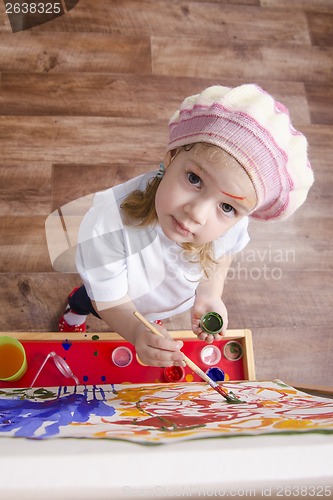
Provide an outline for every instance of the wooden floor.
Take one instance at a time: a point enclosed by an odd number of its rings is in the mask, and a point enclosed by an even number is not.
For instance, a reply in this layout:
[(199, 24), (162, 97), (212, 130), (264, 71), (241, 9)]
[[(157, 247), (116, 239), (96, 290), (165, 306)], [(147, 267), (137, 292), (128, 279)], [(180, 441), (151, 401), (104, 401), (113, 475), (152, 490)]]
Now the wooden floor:
[[(333, 4), (331, 0), (222, 0), (210, 1), (144, 0), (80, 0), (76, 7), (64, 16), (30, 30), (13, 33), (1, 1), (0, 6), (0, 287), (0, 331), (55, 331), (68, 292), (81, 281), (76, 274), (62, 274), (54, 271), (49, 261), (43, 223), (53, 209), (83, 195), (106, 187), (158, 166), (163, 155), (167, 138), (167, 121), (184, 97), (215, 83), (233, 86), (246, 82), (257, 82), (289, 107), (295, 125), (308, 136), (316, 182), (303, 208), (285, 223), (251, 223), (251, 242), (234, 263), (225, 291), (225, 301), (229, 310), (230, 328), (250, 328), (253, 332), (257, 377), (261, 379), (280, 378), (288, 383), (332, 385), (333, 373), (333, 175)], [(189, 328), (189, 316), (185, 314), (168, 322), (171, 329)], [(106, 331), (106, 325), (92, 318), (88, 320), (89, 331)]]

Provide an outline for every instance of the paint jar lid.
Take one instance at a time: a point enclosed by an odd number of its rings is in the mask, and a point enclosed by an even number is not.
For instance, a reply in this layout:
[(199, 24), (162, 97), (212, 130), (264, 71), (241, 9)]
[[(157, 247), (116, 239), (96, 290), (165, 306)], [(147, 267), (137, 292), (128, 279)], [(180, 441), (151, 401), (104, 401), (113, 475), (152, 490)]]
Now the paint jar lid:
[(207, 333), (212, 335), (216, 335), (220, 333), (222, 331), (223, 325), (223, 320), (220, 314), (216, 312), (208, 312), (202, 316), (200, 320), (200, 325), (203, 330)]
[(185, 375), (185, 371), (183, 367), (179, 366), (169, 366), (171, 367), (166, 367), (164, 370), (164, 375), (165, 379), (169, 382), (178, 382), (184, 379)]

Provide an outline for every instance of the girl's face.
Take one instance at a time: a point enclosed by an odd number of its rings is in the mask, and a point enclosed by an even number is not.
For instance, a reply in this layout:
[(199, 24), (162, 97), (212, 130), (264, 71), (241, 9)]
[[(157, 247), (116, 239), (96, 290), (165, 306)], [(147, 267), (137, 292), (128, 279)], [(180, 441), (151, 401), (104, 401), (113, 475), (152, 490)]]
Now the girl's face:
[(215, 146), (203, 147), (197, 145), (188, 150), (181, 149), (168, 166), (156, 193), (155, 204), (159, 223), (165, 235), (171, 240), (178, 243), (191, 243), (199, 245), (210, 242), (221, 236), (230, 228), (255, 208), (256, 200), (256, 194), (250, 179), (244, 169), (232, 156)]

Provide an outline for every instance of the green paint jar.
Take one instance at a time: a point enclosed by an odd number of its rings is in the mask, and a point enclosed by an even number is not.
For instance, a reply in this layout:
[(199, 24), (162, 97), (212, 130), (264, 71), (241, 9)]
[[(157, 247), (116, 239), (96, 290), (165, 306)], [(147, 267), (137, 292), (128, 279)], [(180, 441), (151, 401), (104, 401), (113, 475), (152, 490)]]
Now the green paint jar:
[(221, 333), (223, 326), (223, 320), (220, 314), (219, 314), (215, 312), (208, 312), (201, 317), (200, 321), (200, 325), (203, 331), (204, 331), (209, 334), (214, 335)]

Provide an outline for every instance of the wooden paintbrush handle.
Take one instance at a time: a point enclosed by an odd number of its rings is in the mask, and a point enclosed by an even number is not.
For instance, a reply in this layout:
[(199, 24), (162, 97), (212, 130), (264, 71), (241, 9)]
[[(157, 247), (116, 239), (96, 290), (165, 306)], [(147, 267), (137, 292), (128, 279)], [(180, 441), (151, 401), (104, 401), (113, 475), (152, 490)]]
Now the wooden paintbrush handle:
[(211, 385), (212, 379), (197, 365), (189, 358), (183, 353), (184, 357), (184, 360), (187, 366), (193, 370), (196, 374)]
[[(212, 386), (212, 381), (214, 385), (214, 383), (207, 374), (203, 372), (199, 366), (197, 365), (189, 358), (183, 353), (185, 363), (190, 368), (200, 377)], [(172, 338), (169, 334), (167, 335), (163, 335), (158, 329), (142, 316), (139, 312), (135, 311), (134, 314), (151, 332), (157, 335), (165, 337), (172, 339)]]
[[(214, 389), (229, 402), (238, 403), (242, 402), (233, 396), (229, 396), (221, 387), (204, 372), (189, 358), (183, 353), (185, 362), (187, 366), (191, 368), (196, 374), (204, 380)], [(171, 338), (170, 334), (164, 335), (138, 312), (135, 310), (134, 314), (151, 332), (157, 335), (169, 338)]]

